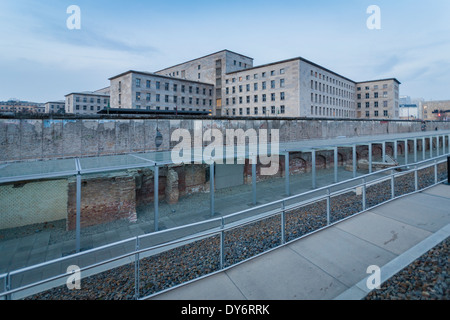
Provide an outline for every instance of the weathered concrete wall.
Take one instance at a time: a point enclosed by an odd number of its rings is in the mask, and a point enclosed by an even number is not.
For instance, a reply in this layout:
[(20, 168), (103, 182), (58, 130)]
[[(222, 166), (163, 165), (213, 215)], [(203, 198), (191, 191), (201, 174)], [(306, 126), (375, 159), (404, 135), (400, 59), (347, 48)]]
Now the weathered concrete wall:
[[(212, 120), (124, 119), (66, 119), (62, 120), (40, 119), (0, 119), (0, 163), (5, 162), (25, 160), (64, 158), (121, 154), (159, 150), (168, 150), (179, 142), (170, 142), (171, 133), (178, 128), (183, 128), (189, 130), (193, 137), (196, 129), (203, 134), (207, 129), (216, 128), (225, 133), (226, 129), (273, 129), (280, 129), (280, 142), (313, 139), (327, 139), (342, 136), (359, 136), (416, 132), (421, 131), (421, 122), (393, 121), (364, 121), (360, 120), (346, 121), (318, 120), (232, 120), (228, 119)], [(427, 125), (427, 130), (450, 130), (450, 122), (434, 122)], [(157, 149), (155, 140), (158, 131), (163, 135), (162, 145)]]

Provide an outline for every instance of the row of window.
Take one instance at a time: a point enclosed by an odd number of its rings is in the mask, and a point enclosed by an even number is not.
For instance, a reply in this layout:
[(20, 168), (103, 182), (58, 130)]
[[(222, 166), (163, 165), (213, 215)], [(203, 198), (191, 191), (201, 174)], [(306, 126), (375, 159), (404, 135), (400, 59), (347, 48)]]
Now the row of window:
[(317, 106), (311, 106), (311, 115), (319, 116), (336, 117), (355, 117), (355, 111), (345, 110), (333, 108)]
[[(276, 106), (271, 106), (268, 110), (265, 106), (261, 108), (262, 115), (264, 115), (268, 114), (268, 112), (273, 115), (278, 114), (285, 114), (286, 110), (286, 106), (282, 105), (278, 108), (274, 107)], [(229, 116), (230, 114), (234, 116), (237, 115), (244, 115), (244, 108), (234, 108), (232, 109), (226, 109), (226, 115)], [(245, 115), (258, 115), (260, 110), (259, 107), (254, 107), (253, 110), (249, 107), (248, 107), (246, 108), (245, 109)]]
[[(242, 96), (238, 97), (238, 100), (234, 97), (231, 98), (231, 105), (235, 105), (237, 100), (239, 104), (245, 103), (244, 102), (244, 98), (245, 97)], [(287, 98), (285, 92), (280, 92), (279, 94), (279, 98), (282, 102), (283, 101)], [(276, 94), (271, 92), (270, 97), (270, 101), (276, 101)], [(261, 102), (266, 102), (267, 100), (267, 95), (262, 93), (261, 98)], [(254, 95), (253, 98), (253, 103), (258, 103), (259, 101), (259, 95)], [(245, 100), (247, 104), (251, 103), (251, 96), (246, 96), (246, 100)], [(226, 105), (230, 105), (230, 98), (226, 98)]]
[[(376, 99), (380, 97), (379, 93), (377, 92), (375, 92), (373, 96), (374, 99)], [(387, 98), (388, 97), (388, 93), (389, 92), (385, 91), (383, 93), (383, 98)], [(371, 97), (370, 98), (370, 93), (366, 93), (365, 95), (365, 99), (370, 99)], [(362, 96), (361, 94), (357, 94), (357, 99), (360, 100), (361, 100)]]
[(335, 95), (346, 98), (350, 99), (354, 99), (354, 95), (352, 92), (342, 89), (337, 88), (339, 87), (334, 87), (330, 85), (322, 84), (323, 83), (317, 81), (311, 80), (311, 89), (329, 94)]
[[(244, 91), (244, 86), (240, 84), (237, 88), (236, 86), (231, 87), (231, 94), (235, 94), (237, 89), (239, 93), (245, 92)], [(270, 81), (270, 89), (276, 89), (276, 82), (277, 81), (274, 80)], [(279, 88), (284, 88), (285, 86), (285, 79), (280, 79), (279, 82)], [(266, 91), (267, 87), (267, 83), (268, 82), (265, 81), (261, 82), (261, 89)], [(259, 83), (255, 82), (257, 83), (253, 83), (253, 91), (258, 91), (259, 89)], [(246, 84), (245, 87), (245, 91), (250, 93), (251, 89), (251, 84)], [(230, 86), (225, 89), (227, 95), (230, 94)]]
[[(176, 110), (176, 108), (164, 107), (164, 109), (162, 107), (158, 106), (145, 106), (145, 111), (146, 110), (158, 110), (156, 111), (165, 110)], [(194, 109), (196, 108), (188, 108), (182, 107), (184, 108), (179, 108), (178, 110), (184, 111), (188, 110), (191, 111), (207, 111), (209, 110), (205, 108), (199, 109), (201, 108)], [(136, 105), (136, 109), (141, 110), (141, 109), (144, 110), (144, 107), (140, 106), (142, 105)]]
[[(83, 97), (82, 102), (84, 103), (88, 103), (87, 97)], [(89, 100), (89, 103), (95, 103), (95, 99), (91, 97)], [(109, 99), (105, 98), (104, 100), (103, 98), (103, 103), (105, 104), (109, 103)], [(75, 100), (75, 102), (81, 102), (81, 101), (80, 97), (76, 97)], [(98, 98), (96, 99), (98, 104), (101, 103), (101, 98)]]
[[(195, 87), (195, 93), (200, 95), (200, 91), (203, 95), (207, 95), (207, 90), (210, 96), (212, 96), (213, 90), (209, 88), (209, 92), (205, 87), (201, 90), (200, 87)], [(178, 92), (178, 87), (182, 93), (186, 93), (186, 85), (182, 85), (174, 84), (172, 86), (172, 91), (174, 92)], [(145, 88), (150, 89), (152, 88), (151, 80), (146, 80), (146, 83)], [(157, 90), (161, 90), (161, 82), (159, 81), (155, 81), (155, 87)], [(165, 84), (164, 82), (164, 90), (166, 91), (170, 91), (170, 83), (166, 82)], [(141, 87), (141, 79), (137, 78), (136, 79), (136, 87), (139, 88)], [(188, 86), (188, 92), (192, 94), (194, 91), (194, 87), (192, 86)], [(119, 92), (121, 92), (121, 81), (119, 81)]]
[[(261, 74), (255, 72), (251, 78), (251, 75), (247, 75), (245, 76), (245, 80), (249, 81), (252, 77), (255, 80), (259, 79), (260, 74), (261, 75), (261, 78), (265, 78), (269, 75), (268, 74), (267, 72), (262, 72)], [(229, 84), (231, 79), (231, 83), (235, 83), (237, 81), (241, 82), (244, 80), (244, 76), (239, 76), (238, 78), (234, 77), (230, 79), (227, 79), (225, 80), (226, 84)], [(285, 74), (285, 69), (283, 68), (279, 70), (279, 75), (281, 75)], [(276, 75), (276, 71), (274, 70), (273, 70), (269, 72), (270, 76), (274, 76)]]
[[(383, 101), (383, 107), (386, 108), (388, 107), (388, 101)], [(379, 102), (377, 101), (375, 101), (373, 105), (376, 108), (380, 107), (379, 106)], [(370, 108), (371, 106), (370, 102), (366, 102), (365, 105), (366, 108)], [(362, 105), (363, 104), (359, 103), (357, 105), (358, 109), (361, 109)]]
[[(173, 102), (174, 104), (181, 102), (181, 104), (185, 104), (186, 102), (186, 97), (182, 96), (180, 100), (178, 96), (173, 96), (165, 95), (164, 98), (164, 102), (167, 103)], [(194, 100), (196, 101), (195, 105), (200, 105), (201, 99), (202, 101), (205, 106), (207, 102), (207, 99), (203, 99), (197, 98)], [(145, 99), (148, 103), (152, 101), (152, 94), (150, 93), (146, 93)], [(155, 102), (161, 102), (161, 95), (159, 94), (155, 94)], [(136, 92), (136, 101), (141, 101), (141, 94), (140, 92)], [(189, 96), (188, 100), (191, 105), (193, 104), (194, 98)], [(212, 103), (212, 99), (209, 99), (209, 104), (211, 107)], [(119, 95), (119, 104), (121, 104), (121, 95)]]
[[(373, 90), (377, 90), (379, 89), (379, 85), (374, 85)], [(388, 84), (383, 84), (383, 89), (388, 89)], [(370, 86), (365, 86), (365, 90), (370, 90)], [(362, 89), (362, 87), (357, 87), (357, 91), (361, 91)]]
[(333, 106), (348, 107), (354, 107), (354, 102), (345, 100), (343, 99), (336, 98), (323, 95), (311, 93), (311, 102), (315, 103), (333, 105)]
[(354, 90), (354, 86), (339, 80), (335, 79), (324, 74), (323, 76), (321, 73), (315, 72), (312, 69), (311, 71), (311, 76), (336, 85), (350, 90)]
[(75, 108), (75, 110), (80, 110), (82, 109), (84, 111), (89, 111), (87, 110), (94, 111), (100, 111), (102, 108), (100, 106), (94, 107), (95, 106), (90, 106), (90, 107), (85, 105), (81, 106), (80, 105), (76, 105)]

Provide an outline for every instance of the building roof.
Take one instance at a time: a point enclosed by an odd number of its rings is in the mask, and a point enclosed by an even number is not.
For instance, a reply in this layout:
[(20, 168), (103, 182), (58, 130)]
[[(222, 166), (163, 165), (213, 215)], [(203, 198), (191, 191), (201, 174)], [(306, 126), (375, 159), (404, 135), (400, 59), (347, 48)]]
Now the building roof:
[(374, 80), (362, 81), (356, 82), (358, 83), (362, 83), (377, 82), (388, 81), (392, 81), (392, 80), (398, 83), (399, 84), (401, 84), (401, 82), (395, 78), (388, 78), (384, 79), (378, 79)]
[(70, 95), (82, 95), (95, 96), (108, 97), (111, 95), (103, 93), (99, 93), (88, 91), (84, 92), (73, 92), (65, 95), (65, 97), (69, 96)]
[(214, 84), (197, 81), (184, 79), (175, 77), (171, 77), (157, 74), (149, 72), (138, 71), (134, 70), (129, 70), (113, 77), (109, 78), (109, 80), (112, 80), (130, 73), (140, 74), (141, 75), (148, 76), (152, 76), (166, 79), (175, 80), (193, 83), (197, 84), (201, 84), (211, 86)]
[(197, 58), (181, 63), (165, 68), (155, 72), (161, 72), (165, 70), (173, 68), (184, 64), (192, 62), (198, 60), (202, 59), (224, 52), (228, 52), (246, 58), (253, 60), (255, 60), (252, 58), (247, 56), (231, 51), (227, 49), (226, 49), (213, 53)]

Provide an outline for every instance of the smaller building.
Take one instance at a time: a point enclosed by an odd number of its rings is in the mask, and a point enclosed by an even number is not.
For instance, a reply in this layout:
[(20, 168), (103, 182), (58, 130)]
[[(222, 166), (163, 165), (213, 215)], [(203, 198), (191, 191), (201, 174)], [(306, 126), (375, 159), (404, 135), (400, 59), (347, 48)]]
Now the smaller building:
[(64, 114), (65, 112), (65, 101), (63, 100), (59, 100), (61, 101), (50, 101), (45, 103), (44, 106), (44, 112), (48, 114)]
[(359, 82), (358, 81), (356, 91), (357, 111), (357, 118), (368, 119), (399, 119), (399, 85), (401, 84), (396, 78), (391, 78), (389, 79), (383, 79), (371, 81)]
[(450, 121), (450, 100), (441, 100), (437, 101), (425, 101), (422, 103), (423, 107), (422, 109), (423, 115), (423, 120), (438, 121)]
[(102, 110), (108, 107), (110, 102), (110, 97), (108, 93), (92, 92), (75, 92), (66, 95), (65, 106), (65, 112), (69, 114), (96, 114)]
[(416, 104), (403, 104), (399, 106), (399, 116), (401, 120), (416, 120), (421, 118), (418, 105)]
[(203, 112), (212, 110), (214, 103), (214, 85), (207, 83), (164, 76), (153, 73), (135, 71), (131, 70), (111, 78), (111, 108), (116, 109), (130, 109), (145, 110), (168, 111), (188, 111)]
[(0, 102), (0, 112), (7, 113), (33, 113), (31, 114), (38, 113), (42, 113), (42, 112), (44, 105), (40, 103), (16, 100), (9, 100), (5, 102)]

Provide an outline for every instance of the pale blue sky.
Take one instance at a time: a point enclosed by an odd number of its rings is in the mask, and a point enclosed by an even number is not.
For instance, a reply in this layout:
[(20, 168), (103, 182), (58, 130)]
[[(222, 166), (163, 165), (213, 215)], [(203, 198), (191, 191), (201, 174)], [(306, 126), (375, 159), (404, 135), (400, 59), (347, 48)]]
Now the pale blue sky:
[[(15, 98), (39, 102), (64, 99), (64, 95), (71, 92), (100, 89), (109, 85), (108, 78), (130, 69), (153, 71), (224, 49), (228, 49), (254, 58), (255, 65), (301, 56), (356, 81), (395, 77), (402, 82), (400, 94), (437, 100), (450, 98), (450, 0), (413, 1), (401, 0), (342, 0), (291, 1), (241, 0), (214, 1), (196, 0), (192, 1), (84, 0), (1, 0), (0, 5), (0, 100)], [(81, 8), (81, 30), (70, 30), (66, 28), (67, 7), (74, 4)], [(367, 7), (374, 4), (381, 8), (381, 30), (370, 30), (366, 27)]]

